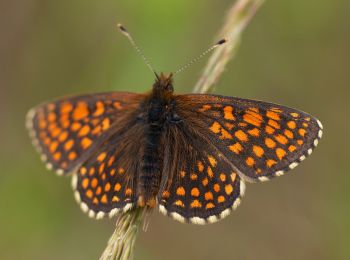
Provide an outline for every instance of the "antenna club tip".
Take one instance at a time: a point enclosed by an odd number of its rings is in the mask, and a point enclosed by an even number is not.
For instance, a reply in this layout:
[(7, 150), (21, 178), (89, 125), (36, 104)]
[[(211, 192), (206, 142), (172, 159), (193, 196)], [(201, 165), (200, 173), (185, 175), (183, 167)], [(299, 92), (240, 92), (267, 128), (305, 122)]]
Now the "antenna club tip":
[(122, 32), (127, 32), (126, 28), (120, 23), (118, 23), (117, 26)]
[(219, 40), (216, 45), (221, 45), (227, 42), (229, 40), (226, 38), (222, 38), (224, 39)]

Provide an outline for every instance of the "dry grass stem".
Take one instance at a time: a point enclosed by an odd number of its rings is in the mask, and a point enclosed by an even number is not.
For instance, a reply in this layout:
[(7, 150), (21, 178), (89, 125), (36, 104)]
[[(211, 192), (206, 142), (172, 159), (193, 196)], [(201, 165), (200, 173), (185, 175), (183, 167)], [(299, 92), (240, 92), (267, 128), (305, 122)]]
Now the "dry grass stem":
[[(242, 32), (259, 7), (265, 0), (238, 0), (233, 5), (229, 11), (225, 22), (219, 34), (220, 38), (226, 38), (228, 42), (214, 51), (213, 52), (202, 74), (193, 91), (195, 93), (207, 93), (217, 81), (224, 70), (227, 63), (233, 56), (236, 50), (240, 40)], [(147, 209), (137, 208), (125, 213), (121, 213), (117, 218), (116, 227), (114, 232), (110, 238), (100, 260), (128, 260), (132, 259), (134, 246), (143, 218), (147, 211)]]
[(215, 49), (210, 57), (206, 66), (193, 90), (194, 93), (208, 93), (218, 80), (222, 74), (228, 62), (234, 55), (240, 42), (242, 33), (253, 16), (264, 1), (265, 0), (238, 0), (233, 5), (227, 14), (226, 20), (221, 30), (217, 39), (223, 38), (227, 39), (227, 43)]

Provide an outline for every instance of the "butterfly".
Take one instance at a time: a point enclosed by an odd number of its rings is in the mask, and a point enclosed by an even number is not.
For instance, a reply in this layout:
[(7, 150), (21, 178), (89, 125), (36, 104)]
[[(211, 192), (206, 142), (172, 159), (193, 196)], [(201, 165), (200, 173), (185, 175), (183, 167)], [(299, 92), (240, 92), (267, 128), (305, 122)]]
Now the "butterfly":
[(27, 125), (34, 144), (48, 168), (56, 171), (58, 175), (72, 175), (72, 183), (75, 197), (83, 211), (98, 219), (107, 216), (111, 217), (136, 207), (158, 208), (160, 212), (180, 222), (199, 224), (213, 223), (227, 216), (232, 210), (237, 208), (245, 191), (245, 182), (264, 182), (276, 176), (280, 176), (296, 166), (312, 153), (322, 135), (322, 126), (319, 120), (304, 112), (276, 104), (233, 97), (207, 94), (196, 94), (178, 95), (174, 94), (172, 74), (160, 74), (156, 79), (150, 92), (143, 94), (115, 92), (68, 97), (42, 104), (30, 110), (27, 116)]

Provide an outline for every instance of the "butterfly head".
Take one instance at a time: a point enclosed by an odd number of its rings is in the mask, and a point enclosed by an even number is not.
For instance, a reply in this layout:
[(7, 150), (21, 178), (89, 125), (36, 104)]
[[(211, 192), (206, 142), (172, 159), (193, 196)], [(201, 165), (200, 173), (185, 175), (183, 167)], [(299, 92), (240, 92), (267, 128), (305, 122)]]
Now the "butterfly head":
[(174, 90), (173, 85), (173, 75), (172, 73), (168, 74), (161, 73), (160, 75), (156, 74), (156, 79), (154, 84), (153, 85), (153, 93), (155, 94), (159, 94), (167, 96), (171, 96), (172, 95)]

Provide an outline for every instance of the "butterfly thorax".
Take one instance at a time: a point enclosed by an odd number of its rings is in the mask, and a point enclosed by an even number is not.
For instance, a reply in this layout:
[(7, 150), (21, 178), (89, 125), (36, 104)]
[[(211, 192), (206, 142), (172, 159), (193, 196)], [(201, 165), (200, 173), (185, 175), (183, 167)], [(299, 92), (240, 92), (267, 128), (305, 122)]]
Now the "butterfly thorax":
[(155, 207), (155, 198), (159, 191), (162, 176), (161, 172), (162, 166), (162, 152), (160, 149), (161, 134), (163, 133), (166, 122), (173, 117), (173, 94), (172, 75), (167, 76), (163, 74), (160, 74), (154, 83), (152, 91), (146, 100), (144, 106), (145, 113), (144, 114), (144, 121), (146, 126), (145, 131), (145, 141), (143, 149), (143, 154), (141, 166), (141, 171), (139, 177), (140, 179), (138, 188), (139, 198), (138, 204), (141, 206), (147, 205), (151, 207)]

